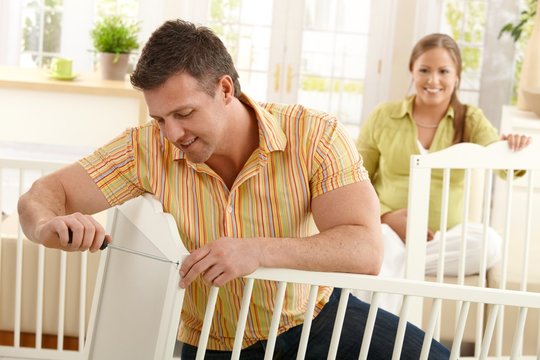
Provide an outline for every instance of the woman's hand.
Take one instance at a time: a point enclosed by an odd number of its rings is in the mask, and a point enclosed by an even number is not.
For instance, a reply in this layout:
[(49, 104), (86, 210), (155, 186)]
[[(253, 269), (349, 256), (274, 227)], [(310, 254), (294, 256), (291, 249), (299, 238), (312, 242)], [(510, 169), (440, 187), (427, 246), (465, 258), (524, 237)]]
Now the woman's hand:
[(501, 136), (501, 140), (506, 140), (508, 143), (509, 148), (513, 151), (518, 151), (528, 146), (531, 142), (531, 137), (526, 135), (518, 134), (504, 134), (502, 135)]

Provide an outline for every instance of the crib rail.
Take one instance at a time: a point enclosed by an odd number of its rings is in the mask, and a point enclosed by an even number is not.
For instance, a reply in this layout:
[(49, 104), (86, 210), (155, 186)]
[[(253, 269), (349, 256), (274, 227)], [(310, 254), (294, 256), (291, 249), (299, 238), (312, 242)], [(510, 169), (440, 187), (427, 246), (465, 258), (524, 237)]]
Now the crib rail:
[[(0, 207), (2, 214), (0, 225), (0, 356), (31, 358), (68, 359), (78, 356), (84, 345), (88, 307), (87, 301), (91, 296), (95, 273), (88, 274), (88, 253), (70, 253), (53, 251), (27, 241), (19, 225), (16, 210), (16, 202), (35, 180), (66, 165), (66, 161), (48, 161), (8, 158), (0, 158)], [(78, 325), (70, 320), (70, 326), (66, 328), (66, 313), (78, 315)], [(93, 261), (97, 267), (97, 258)], [(66, 338), (68, 343), (63, 343)]]
[[(346, 315), (346, 305), (350, 290), (359, 289), (372, 292), (372, 302), (364, 335), (361, 348), (359, 359), (366, 359), (374, 327), (378, 297), (385, 293), (402, 294), (405, 305), (414, 297), (432, 298), (437, 304), (444, 300), (462, 303), (459, 320), (456, 325), (456, 335), (451, 350), (451, 359), (458, 359), (461, 337), (468, 315), (468, 310), (472, 304), (488, 305), (490, 310), (487, 324), (481, 344), (482, 351), (477, 358), (489, 358), (488, 351), (493, 338), (494, 323), (505, 307), (514, 307), (519, 309), (521, 315), (520, 320), (516, 326), (512, 358), (536, 358), (539, 354), (528, 356), (519, 355), (520, 344), (523, 340), (523, 325), (527, 316), (527, 309), (540, 309), (540, 293), (536, 293), (431, 282), (397, 279), (385, 279), (374, 276), (337, 273), (313, 272), (284, 269), (260, 269), (247, 277), (241, 311), (237, 325), (236, 339), (232, 359), (238, 359), (241, 351), (240, 347), (247, 315), (247, 308), (254, 280), (269, 280), (278, 282), (278, 291), (276, 295), (274, 312), (266, 350), (265, 359), (272, 359), (281, 310), (281, 306), (287, 283), (309, 284), (311, 288), (310, 294), (316, 293), (319, 286), (331, 286), (343, 289), (332, 336), (328, 359), (335, 359), (343, 320)], [(219, 288), (213, 287), (210, 293), (201, 336), (199, 341), (197, 359), (203, 359), (217, 296)], [(400, 359), (406, 323), (412, 314), (412, 308), (406, 305), (402, 307), (396, 340), (392, 359)], [(303, 359), (308, 342), (311, 319), (315, 305), (315, 297), (310, 295), (297, 359)], [(427, 328), (420, 359), (427, 359), (434, 331), (434, 323), (440, 312), (440, 307), (434, 307), (430, 315), (430, 326)]]
[[(429, 271), (426, 267), (426, 242), (429, 208), (434, 197), (440, 197), (440, 224), (438, 264), (433, 281), (440, 282), (451, 281), (461, 285), (475, 281), (478, 287), (495, 287), (503, 290), (509, 288), (524, 291), (540, 291), (539, 275), (540, 269), (535, 263), (531, 263), (531, 254), (540, 251), (540, 239), (538, 224), (534, 224), (534, 219), (540, 218), (540, 182), (540, 160), (537, 155), (539, 147), (535, 143), (521, 152), (511, 152), (505, 142), (499, 142), (486, 147), (465, 143), (431, 154), (412, 157), (411, 162), (407, 242), (408, 251), (407, 274), (408, 279), (423, 280)], [(463, 179), (464, 189), (460, 221), (462, 225), (459, 236), (459, 256), (457, 260), (457, 273), (448, 274), (445, 264), (448, 253), (448, 242), (451, 230), (446, 230), (450, 209), (460, 204), (450, 203), (451, 180)], [(510, 351), (522, 352), (522, 345), (518, 348), (511, 347), (507, 338), (512, 334), (510, 325), (505, 322), (521, 319), (523, 314), (516, 312), (505, 316), (505, 309), (501, 307), (493, 330), (495, 334), (491, 352), (499, 357)], [(482, 343), (486, 320), (491, 325), (486, 306), (475, 306), (475, 320), (466, 326), (474, 335), (474, 353), (477, 357), (483, 352)], [(540, 324), (538, 311), (533, 311), (526, 332), (529, 351), (538, 349)], [(476, 279), (465, 271), (470, 264), (471, 239), (475, 236), (480, 238), (480, 245)], [(488, 267), (488, 249), (493, 248), (493, 229), (497, 231), (501, 240), (498, 249), (501, 259), (493, 268)], [(422, 319), (421, 310), (427, 306), (420, 301), (413, 305), (418, 311), (419, 316), (415, 319), (416, 323), (426, 323), (426, 318)], [(434, 193), (431, 188), (432, 181), (441, 181), (442, 193)], [(435, 322), (435, 338), (441, 338), (441, 316)], [(477, 235), (469, 234), (471, 222), (478, 223), (481, 229)], [(464, 303), (456, 302), (454, 311), (456, 324)], [(475, 214), (471, 214), (472, 197), (476, 197), (475, 202), (479, 204)], [(446, 329), (446, 337), (453, 335), (453, 331)], [(524, 205), (517, 207), (516, 198)], [(432, 307), (439, 307), (441, 303), (432, 303)]]

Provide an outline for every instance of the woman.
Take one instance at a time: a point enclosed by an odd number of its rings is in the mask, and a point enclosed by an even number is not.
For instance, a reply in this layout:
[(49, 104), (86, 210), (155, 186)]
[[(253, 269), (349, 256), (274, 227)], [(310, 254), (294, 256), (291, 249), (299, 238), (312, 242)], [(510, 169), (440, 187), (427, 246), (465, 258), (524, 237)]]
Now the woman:
[[(431, 34), (421, 39), (414, 47), (410, 56), (409, 67), (416, 94), (401, 101), (385, 103), (377, 107), (362, 126), (357, 146), (380, 200), (383, 231), (385, 238), (385, 258), (380, 275), (394, 277), (403, 275), (404, 245), (406, 231), (409, 172), (409, 160), (411, 155), (438, 151), (460, 142), (472, 142), (485, 146), (500, 139), (507, 140), (510, 148), (516, 152), (529, 144), (530, 137), (522, 135), (508, 135), (498, 136), (496, 130), (476, 106), (462, 104), (457, 97), (462, 65), (460, 51), (455, 41), (445, 34)], [(471, 224), (468, 229), (467, 261), (467, 274), (478, 273), (479, 256), (481, 252), (481, 228), (476, 224)], [(432, 240), (428, 246), (428, 256), (438, 239), (440, 216), (434, 209), (440, 209), (440, 198), (433, 197), (430, 206), (429, 230), (425, 238)], [(447, 242), (447, 248), (458, 245), (460, 233), (458, 229), (461, 211), (457, 205), (449, 208)], [(498, 260), (500, 238), (494, 230), (489, 229), (488, 266), (492, 265)], [(450, 203), (461, 203), (463, 196), (463, 179), (453, 175), (451, 182)], [(457, 275), (457, 259), (447, 255), (445, 263), (445, 274)], [(432, 263), (426, 263), (426, 272), (431, 273), (436, 271), (437, 256), (433, 256)], [(431, 190), (441, 192), (441, 182), (433, 182)]]

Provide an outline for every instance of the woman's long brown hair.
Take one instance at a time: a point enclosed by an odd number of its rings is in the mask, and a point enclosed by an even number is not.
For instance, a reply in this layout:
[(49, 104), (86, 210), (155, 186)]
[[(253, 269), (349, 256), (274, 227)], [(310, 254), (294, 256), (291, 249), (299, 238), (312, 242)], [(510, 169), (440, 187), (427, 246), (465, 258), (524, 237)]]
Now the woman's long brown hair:
[[(458, 78), (461, 79), (462, 65), (461, 53), (457, 44), (450, 36), (438, 33), (434, 33), (424, 37), (417, 42), (412, 51), (409, 62), (409, 69), (412, 73), (414, 62), (424, 53), (429, 50), (436, 48), (442, 48), (448, 51), (455, 64)], [(454, 111), (454, 131), (453, 144), (459, 143), (465, 141), (464, 136), (464, 126), (467, 110), (467, 106), (461, 103), (457, 96), (457, 89), (459, 86), (459, 79), (451, 96), (450, 103)]]

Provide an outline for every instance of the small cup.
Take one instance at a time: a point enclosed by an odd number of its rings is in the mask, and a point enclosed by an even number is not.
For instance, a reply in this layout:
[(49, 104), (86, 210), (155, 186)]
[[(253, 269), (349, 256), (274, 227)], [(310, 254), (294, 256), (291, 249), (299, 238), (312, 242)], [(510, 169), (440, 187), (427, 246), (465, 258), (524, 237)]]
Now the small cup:
[(53, 58), (51, 62), (50, 70), (53, 75), (61, 77), (68, 77), (72, 76), (72, 61), (71, 59), (63, 58)]

